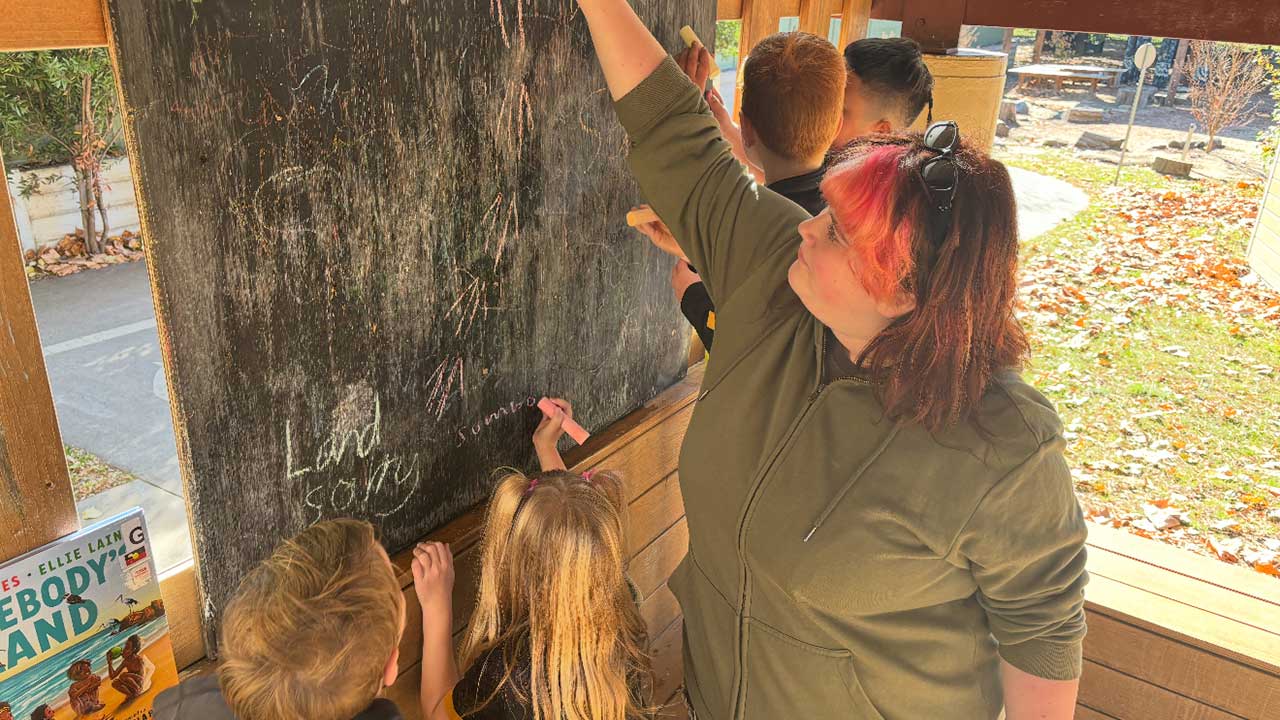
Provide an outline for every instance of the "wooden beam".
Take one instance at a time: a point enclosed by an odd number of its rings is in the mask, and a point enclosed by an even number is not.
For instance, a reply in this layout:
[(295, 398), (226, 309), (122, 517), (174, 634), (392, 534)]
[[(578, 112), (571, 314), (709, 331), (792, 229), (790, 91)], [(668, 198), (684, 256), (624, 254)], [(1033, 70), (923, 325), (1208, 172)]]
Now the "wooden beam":
[[(1036, 28), (1059, 30), (1215, 40), (1256, 44), (1275, 44), (1277, 37), (1275, 28), (1280, 27), (1280, 3), (1251, 0), (1150, 0), (1140, 3), (1115, 0), (964, 0), (963, 23), (969, 25)], [(926, 5), (941, 4), (920, 0), (875, 0), (871, 17), (888, 20), (904, 20), (904, 6), (913, 1)]]
[(107, 42), (102, 0), (6, 0), (0, 16), (0, 51), (16, 51), (105, 46)]
[[(0, 561), (13, 558), (79, 529), (79, 523), (45, 366), (7, 184), (0, 192)], [(0, 178), (7, 177), (0, 157)]]
[(962, 26), (965, 22), (965, 0), (904, 0), (902, 14), (902, 36), (916, 40), (925, 52), (940, 54), (958, 46)]
[[(1256, 3), (1251, 0), (1150, 0), (1145, 4), (1122, 3), (1111, 0), (1028, 0), (1014, 4), (1005, 0), (967, 0), (963, 18), (964, 24), (1006, 27), (1044, 27), (1078, 31), (1120, 33), (1271, 44), (1276, 40), (1273, 28), (1280, 27), (1280, 3)], [(100, 0), (8, 0), (0, 17), (0, 51), (104, 46), (107, 42)], [(845, 5), (868, 6), (872, 18), (903, 21), (905, 0), (845, 0)], [(717, 0), (717, 20), (742, 19), (751, 0)], [(865, 37), (865, 27), (850, 36), (851, 40)], [(798, 9), (797, 0), (789, 1), (792, 16)], [(850, 15), (849, 11), (841, 9), (842, 22)], [(841, 45), (847, 44), (842, 31)]]

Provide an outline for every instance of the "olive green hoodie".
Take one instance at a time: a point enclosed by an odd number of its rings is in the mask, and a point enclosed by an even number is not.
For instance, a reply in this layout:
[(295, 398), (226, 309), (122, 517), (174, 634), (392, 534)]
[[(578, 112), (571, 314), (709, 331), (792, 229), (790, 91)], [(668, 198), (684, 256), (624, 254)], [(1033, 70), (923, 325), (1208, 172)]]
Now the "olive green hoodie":
[(685, 614), (685, 674), (688, 691), (700, 720), (786, 720), (790, 718), (996, 718), (1003, 708), (997, 658), (1038, 677), (1070, 680), (1080, 674), (1086, 531), (1062, 453), (1060, 422), (1051, 404), (1010, 370), (995, 377), (977, 410), (985, 437), (969, 423), (933, 435), (918, 424), (888, 421), (868, 382), (852, 377), (822, 383), (825, 329), (789, 288), (786, 271), (796, 257), (804, 211), (745, 176), (695, 88), (669, 59), (615, 106), (631, 140), (631, 165), (646, 197), (671, 229), (718, 302), (716, 345), (682, 449), (679, 471), (690, 533), (690, 551), (669, 582)]

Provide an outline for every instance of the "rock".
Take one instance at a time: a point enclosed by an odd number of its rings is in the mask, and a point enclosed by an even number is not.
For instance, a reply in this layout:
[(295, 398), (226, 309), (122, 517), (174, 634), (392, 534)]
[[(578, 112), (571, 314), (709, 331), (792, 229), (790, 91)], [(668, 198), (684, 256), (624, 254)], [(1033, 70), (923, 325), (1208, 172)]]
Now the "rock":
[(1161, 156), (1157, 156), (1152, 163), (1152, 168), (1162, 174), (1179, 177), (1189, 177), (1194, 165), (1190, 163)]
[(1093, 150), (1121, 150), (1123, 143), (1123, 138), (1115, 138), (1095, 132), (1085, 131), (1077, 141), (1075, 145), (1078, 148)]
[(1016, 113), (1021, 114), (1029, 114), (1029, 104), (1025, 101), (1018, 101), (1015, 105), (1015, 109)]
[(1069, 145), (1065, 142), (1060, 140), (1052, 139), (1048, 139), (1050, 140), (1046, 140), (1041, 144), (1045, 147), (1052, 148), (1064, 148)]
[(995, 131), (995, 135), (1000, 138), (1008, 138), (1010, 131), (1010, 126), (1003, 120), (997, 120)]
[(1106, 113), (1101, 109), (1076, 107), (1070, 110), (1067, 117), (1068, 122), (1075, 123), (1099, 123), (1104, 122)]
[[(1183, 149), (1185, 143), (1181, 140), (1173, 140), (1168, 143), (1168, 147), (1172, 149)], [(1207, 146), (1206, 141), (1194, 141), (1190, 144), (1192, 149), (1205, 150)], [(1221, 139), (1215, 138), (1213, 142), (1213, 149), (1223, 149), (1225, 146)]]

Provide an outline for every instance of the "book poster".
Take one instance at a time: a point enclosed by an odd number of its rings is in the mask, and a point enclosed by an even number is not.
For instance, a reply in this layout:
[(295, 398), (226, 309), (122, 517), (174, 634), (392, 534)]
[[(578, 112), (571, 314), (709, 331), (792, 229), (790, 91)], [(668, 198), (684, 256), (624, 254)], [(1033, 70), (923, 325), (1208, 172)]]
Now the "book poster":
[(0, 720), (145, 720), (150, 718), (154, 695), (178, 682), (164, 605), (142, 511), (138, 508), (89, 527), (0, 566)]

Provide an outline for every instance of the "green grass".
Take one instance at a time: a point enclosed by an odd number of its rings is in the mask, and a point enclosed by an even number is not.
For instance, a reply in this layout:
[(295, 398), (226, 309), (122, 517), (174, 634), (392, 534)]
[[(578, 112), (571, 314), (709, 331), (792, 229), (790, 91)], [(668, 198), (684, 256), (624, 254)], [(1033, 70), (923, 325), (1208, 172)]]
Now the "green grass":
[[(1053, 151), (1002, 158), (1008, 164), (1067, 180), (1091, 194), (1091, 206), (1067, 223), (1025, 244), (1022, 261), (1054, 286), (1088, 288), (1091, 302), (1073, 305), (1060, 322), (1026, 322), (1033, 341), (1033, 364), (1027, 376), (1057, 405), (1071, 440), (1067, 454), (1079, 480), (1077, 488), (1083, 502), (1129, 518), (1140, 517), (1145, 504), (1169, 500), (1187, 514), (1193, 532), (1159, 533), (1160, 538), (1204, 552), (1200, 536), (1223, 536), (1212, 524), (1229, 519), (1239, 523), (1238, 533), (1251, 548), (1276, 535), (1276, 525), (1265, 518), (1268, 510), (1280, 507), (1280, 497), (1268, 488), (1280, 488), (1280, 436), (1280, 324), (1260, 321), (1249, 314), (1207, 310), (1192, 286), (1141, 287), (1142, 302), (1124, 303), (1124, 290), (1143, 278), (1143, 270), (1113, 267), (1097, 277), (1082, 269), (1092, 265), (1091, 254), (1133, 230), (1121, 207), (1103, 200), (1114, 176), (1114, 167), (1081, 160), (1068, 151)], [(1249, 239), (1250, 229), (1214, 220), (1179, 230), (1169, 241), (1172, 248), (1196, 246), (1209, 257), (1243, 258)], [(1249, 198), (1255, 190), (1168, 179), (1144, 167), (1125, 170), (1123, 185), (1149, 191), (1219, 191)], [(1184, 262), (1168, 249), (1156, 256), (1159, 264)], [(1095, 332), (1083, 346), (1068, 345), (1087, 330)]]

